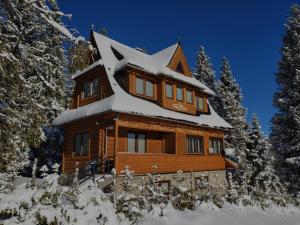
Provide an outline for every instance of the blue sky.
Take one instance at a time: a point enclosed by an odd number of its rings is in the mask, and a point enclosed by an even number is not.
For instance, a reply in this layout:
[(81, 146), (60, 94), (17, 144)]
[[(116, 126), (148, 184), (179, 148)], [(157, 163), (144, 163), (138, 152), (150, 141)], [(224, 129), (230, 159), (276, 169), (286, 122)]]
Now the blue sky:
[(233, 0), (207, 0), (203, 1), (191, 0), (138, 1), (134, 0), (123, 1), (98, 1), (94, 0), (74, 1), (58, 0), (61, 10), (73, 14), (71, 21), (65, 21), (69, 28), (76, 28), (82, 36), (88, 38), (92, 23), (95, 31), (99, 31), (102, 27), (106, 28), (110, 37), (130, 46), (146, 48), (151, 54), (176, 42), (179, 36), (191, 68), (194, 67), (196, 54), (200, 46), (204, 46), (213, 64), (218, 78), (221, 58), (225, 55), (230, 61), (234, 75), (242, 89), (244, 97), (244, 105), (248, 110), (248, 119), (253, 112), (257, 113), (261, 121), (262, 127), (265, 133), (269, 133), (270, 119), (276, 110), (272, 106), (272, 96), (276, 88), (274, 77), (277, 67), (277, 63), (280, 57), (281, 38), (284, 31), (285, 18), (289, 15), (290, 6), (297, 1), (285, 0), (266, 1), (252, 0), (243, 1)]

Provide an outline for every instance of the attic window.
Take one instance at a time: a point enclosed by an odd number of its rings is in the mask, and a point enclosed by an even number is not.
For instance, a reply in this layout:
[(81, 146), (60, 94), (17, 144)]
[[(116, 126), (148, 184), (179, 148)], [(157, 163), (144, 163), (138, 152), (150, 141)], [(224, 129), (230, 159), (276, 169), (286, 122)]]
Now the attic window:
[(124, 56), (114, 48), (112, 46), (111, 49), (115, 57), (120, 61), (124, 58)]
[(180, 73), (184, 73), (184, 71), (181, 63), (178, 63), (177, 67), (176, 68), (176, 72)]

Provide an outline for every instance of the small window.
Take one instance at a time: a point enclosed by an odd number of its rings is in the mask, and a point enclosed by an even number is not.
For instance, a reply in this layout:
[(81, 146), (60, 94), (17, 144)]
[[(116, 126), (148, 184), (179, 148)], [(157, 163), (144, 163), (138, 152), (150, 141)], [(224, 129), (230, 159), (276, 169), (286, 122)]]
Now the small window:
[(100, 89), (100, 78), (98, 77), (92, 80), (87, 81), (83, 83), (82, 95), (82, 99), (93, 96), (99, 95)]
[(141, 153), (145, 153), (146, 151), (146, 134), (140, 133), (129, 132), (127, 138), (128, 136), (128, 152), (136, 153), (135, 152)]
[(184, 71), (181, 63), (178, 63), (177, 67), (176, 68), (176, 72), (180, 73), (184, 73)]
[(73, 151), (76, 156), (86, 156), (88, 155), (89, 147), (89, 136), (87, 132), (83, 132), (85, 133), (76, 134), (74, 137)]
[(193, 98), (192, 91), (188, 90), (186, 92), (186, 102), (189, 104), (193, 104)]
[(196, 136), (188, 135), (186, 138), (186, 145), (187, 153), (194, 153), (203, 154), (204, 152), (203, 141), (203, 137), (201, 136)]
[(219, 138), (210, 138), (209, 141), (209, 153), (212, 154), (221, 154), (221, 152), (223, 148), (223, 139)]
[(144, 80), (140, 78), (136, 78), (136, 93), (142, 95), (144, 95)]
[(197, 100), (197, 108), (198, 110), (202, 110), (203, 112), (204, 108), (204, 98), (202, 97), (197, 96), (196, 100), (197, 98), (196, 102)]
[(124, 58), (124, 56), (114, 48), (112, 46), (111, 49), (115, 57), (120, 61)]
[(169, 84), (167, 84), (165, 85), (166, 97), (172, 99), (173, 99), (173, 85)]
[(154, 86), (152, 82), (147, 80), (146, 81), (146, 96), (151, 97), (155, 96), (154, 95), (154, 90), (153, 86)]
[(183, 101), (183, 88), (179, 87), (177, 87), (176, 90), (176, 99), (180, 101)]

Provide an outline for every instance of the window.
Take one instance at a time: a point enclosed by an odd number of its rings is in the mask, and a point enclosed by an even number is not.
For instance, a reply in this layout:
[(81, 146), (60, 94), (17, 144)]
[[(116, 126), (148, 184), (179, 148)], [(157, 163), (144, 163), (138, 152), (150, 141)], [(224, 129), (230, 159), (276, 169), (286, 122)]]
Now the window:
[(197, 108), (198, 110), (202, 110), (203, 112), (204, 108), (204, 98), (202, 97), (197, 96), (196, 98), (197, 104)]
[(112, 46), (111, 49), (115, 57), (120, 61), (124, 58), (124, 56), (114, 48)]
[(203, 142), (203, 137), (201, 136), (194, 136), (188, 135), (186, 138), (186, 148), (188, 153), (195, 153), (202, 154), (204, 153)]
[(136, 78), (136, 94), (143, 95), (149, 97), (154, 97), (154, 86), (153, 82), (137, 77)]
[(183, 89), (181, 87), (177, 87), (176, 90), (176, 99), (180, 101), (183, 101)]
[(87, 81), (83, 83), (82, 98), (83, 99), (85, 98), (94, 96), (99, 95), (100, 85), (100, 78), (99, 77), (92, 80)]
[(129, 132), (128, 135), (128, 152), (132, 152), (132, 153), (136, 152), (141, 153), (145, 153), (146, 151), (146, 134), (140, 133)]
[(144, 94), (144, 80), (140, 78), (136, 78), (136, 93), (142, 95)]
[(173, 99), (173, 85), (169, 84), (167, 84), (165, 85), (166, 97), (169, 98)]
[(185, 72), (184, 71), (181, 63), (178, 63), (177, 67), (176, 68), (176, 72), (181, 73)]
[(86, 132), (82, 133), (80, 133), (75, 135), (74, 138), (73, 151), (76, 156), (86, 156), (88, 155), (89, 147), (89, 134)]
[(147, 80), (146, 81), (146, 96), (151, 97), (155, 96), (154, 95), (154, 93), (153, 86), (154, 86), (152, 82)]
[(192, 91), (188, 90), (186, 92), (186, 102), (190, 104), (193, 104), (193, 98)]
[(223, 146), (223, 139), (219, 138), (210, 138), (209, 141), (209, 153), (212, 154), (220, 154), (222, 150)]

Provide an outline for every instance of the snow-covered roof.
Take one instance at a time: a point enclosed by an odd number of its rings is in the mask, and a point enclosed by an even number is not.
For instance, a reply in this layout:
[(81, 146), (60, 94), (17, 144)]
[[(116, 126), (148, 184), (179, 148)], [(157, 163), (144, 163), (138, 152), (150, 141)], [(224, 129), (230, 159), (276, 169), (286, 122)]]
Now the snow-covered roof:
[[(113, 53), (108, 55), (108, 59), (111, 63), (111, 68), (109, 68), (115, 72), (120, 70), (126, 66), (130, 66), (137, 67), (140, 69), (153, 75), (163, 75), (179, 81), (181, 81), (196, 87), (200, 89), (201, 91), (210, 95), (215, 95), (215, 93), (210, 89), (202, 83), (193, 77), (189, 77), (172, 70), (167, 67), (179, 45), (178, 43), (175, 44), (154, 54), (150, 55), (137, 49), (130, 47), (118, 42), (103, 35), (93, 32), (92, 34), (96, 43), (98, 49), (103, 48), (107, 48), (108, 51), (112, 52), (112, 48), (118, 52), (124, 57), (122, 60), (118, 60)], [(107, 44), (106, 45), (102, 45), (104, 39)], [(74, 75), (74, 77), (78, 77), (78, 75)]]
[[(63, 112), (53, 120), (53, 125), (61, 125), (76, 120), (110, 111), (140, 115), (151, 117), (162, 118), (188, 122), (196, 125), (222, 129), (231, 128), (231, 126), (218, 115), (209, 104), (210, 114), (202, 114), (199, 116), (186, 114), (166, 109), (156, 104), (134, 96), (123, 90), (115, 79), (114, 75), (120, 64), (120, 62), (115, 58), (111, 49), (111, 46), (115, 47), (122, 53), (128, 48), (128, 53), (133, 55), (138, 54), (142, 55), (146, 54), (141, 52), (137, 53), (132, 53), (133, 51), (137, 51), (119, 43), (117, 44), (110, 39), (97, 33), (95, 39), (102, 58), (97, 62), (91, 65), (89, 69), (93, 68), (96, 66), (104, 66), (110, 84), (114, 94), (111, 96), (96, 102), (74, 109), (69, 109)], [(159, 58), (163, 55), (171, 55), (171, 51), (175, 51), (175, 46), (171, 47), (161, 52), (157, 53), (157, 57)], [(80, 72), (72, 76), (76, 77), (80, 75)], [(125, 58), (120, 61), (128, 60)], [(143, 62), (147, 65), (146, 61)], [(180, 76), (184, 77), (186, 76), (180, 75)]]

